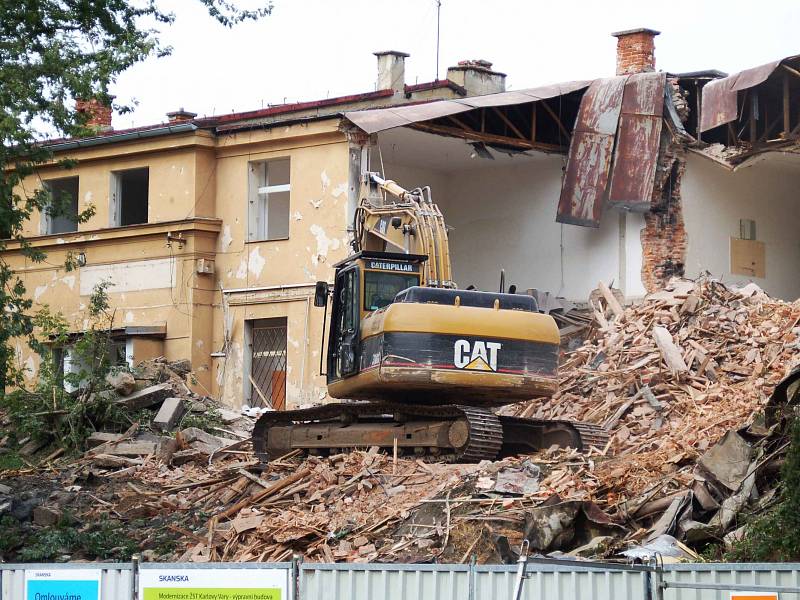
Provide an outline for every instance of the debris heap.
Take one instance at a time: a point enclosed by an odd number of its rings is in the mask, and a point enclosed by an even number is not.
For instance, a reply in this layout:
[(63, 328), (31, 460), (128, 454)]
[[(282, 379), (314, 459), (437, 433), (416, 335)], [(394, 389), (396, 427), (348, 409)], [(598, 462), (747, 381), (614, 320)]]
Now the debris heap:
[[(121, 434), (96, 434), (83, 460), (61, 464), (62, 487), (40, 502), (45, 509), (63, 501), (80, 508), (80, 517), (89, 523), (111, 513), (123, 523), (139, 523), (135, 532), (146, 560), (215, 561), (281, 561), (299, 553), (308, 561), (393, 562), (465, 562), (475, 555), (480, 562), (512, 562), (523, 538), (537, 553), (581, 557), (644, 557), (656, 550), (666, 556), (698, 558), (692, 549), (723, 540), (729, 543), (742, 534), (740, 515), (765, 509), (774, 499), (779, 466), (786, 449), (785, 422), (777, 410), (765, 421), (762, 411), (776, 387), (800, 359), (800, 305), (773, 300), (752, 285), (737, 291), (714, 281), (679, 281), (626, 310), (604, 285), (591, 301), (595, 326), (586, 341), (562, 360), (560, 392), (554, 397), (503, 408), (508, 415), (587, 421), (604, 426), (611, 436), (607, 446), (583, 452), (553, 448), (531, 455), (472, 465), (445, 464), (385, 455), (374, 448), (321, 457), (288, 454), (262, 468), (253, 457), (247, 436), (253, 420), (227, 411), (224, 423), (205, 428), (180, 426), (182, 418), (164, 414), (162, 433), (132, 430)], [(164, 382), (157, 375), (123, 397), (130, 398), (148, 388), (168, 384), (169, 390), (149, 393), (157, 406), (193, 411), (203, 399), (184, 396), (179, 403), (169, 403), (180, 383), (171, 372)], [(164, 531), (178, 542), (168, 550), (163, 546)], [(177, 423), (177, 434), (163, 433)]]

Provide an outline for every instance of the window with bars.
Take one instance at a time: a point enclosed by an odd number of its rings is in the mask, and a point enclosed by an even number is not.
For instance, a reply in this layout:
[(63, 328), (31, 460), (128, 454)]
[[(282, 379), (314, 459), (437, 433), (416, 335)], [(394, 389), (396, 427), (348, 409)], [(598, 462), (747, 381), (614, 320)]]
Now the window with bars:
[(250, 364), (251, 388), (248, 404), (252, 406), (271, 407), (277, 410), (284, 410), (286, 401), (287, 345), (287, 321), (285, 317), (249, 321), (251, 348)]
[(289, 235), (290, 207), (290, 160), (286, 158), (266, 161), (249, 162), (249, 186), (248, 241), (254, 241), (287, 239)]

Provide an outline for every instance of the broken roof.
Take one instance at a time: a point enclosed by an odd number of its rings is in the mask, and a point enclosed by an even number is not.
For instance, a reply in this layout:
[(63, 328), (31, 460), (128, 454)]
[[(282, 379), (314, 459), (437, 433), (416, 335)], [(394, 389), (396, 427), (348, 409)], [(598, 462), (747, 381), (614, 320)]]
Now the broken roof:
[(344, 116), (350, 121), (364, 131), (371, 134), (390, 129), (469, 111), (477, 108), (500, 107), (528, 103), (560, 96), (587, 88), (592, 81), (581, 80), (485, 95), (453, 100), (442, 100), (412, 105), (344, 112)]
[(790, 65), (798, 62), (800, 55), (794, 55), (735, 73), (729, 76), (709, 82), (703, 89), (699, 131), (704, 132), (737, 119), (738, 115), (738, 107), (737, 102), (738, 92), (755, 87), (763, 83), (782, 65), (796, 76), (800, 76), (799, 72)]

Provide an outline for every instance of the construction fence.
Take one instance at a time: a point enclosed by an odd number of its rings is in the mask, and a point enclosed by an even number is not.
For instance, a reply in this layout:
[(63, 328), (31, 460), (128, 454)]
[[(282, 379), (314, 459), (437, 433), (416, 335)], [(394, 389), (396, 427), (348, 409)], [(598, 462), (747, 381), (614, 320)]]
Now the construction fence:
[[(303, 563), (297, 561), (288, 563), (210, 563), (206, 564), (152, 563), (14, 564), (0, 565), (0, 600), (503, 600), (515, 600), (519, 581), (517, 565)], [(691, 564), (652, 566), (637, 566), (548, 560), (528, 562), (519, 597), (526, 600), (566, 600), (581, 599), (604, 600), (732, 600), (751, 597), (800, 599), (800, 564)]]

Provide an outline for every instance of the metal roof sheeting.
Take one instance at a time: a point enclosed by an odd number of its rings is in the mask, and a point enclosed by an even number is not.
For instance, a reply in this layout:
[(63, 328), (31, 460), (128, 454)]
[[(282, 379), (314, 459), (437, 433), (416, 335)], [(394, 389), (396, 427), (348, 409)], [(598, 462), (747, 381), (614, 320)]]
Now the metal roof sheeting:
[(556, 97), (587, 88), (591, 81), (572, 81), (563, 83), (454, 100), (444, 100), (397, 107), (344, 112), (344, 116), (363, 131), (370, 134), (464, 112), (478, 108), (497, 107), (528, 103)]
[(737, 92), (752, 88), (766, 81), (781, 64), (800, 58), (800, 55), (794, 55), (733, 74), (727, 77), (711, 81), (703, 87), (699, 131), (704, 132), (737, 119), (738, 115), (737, 104)]

